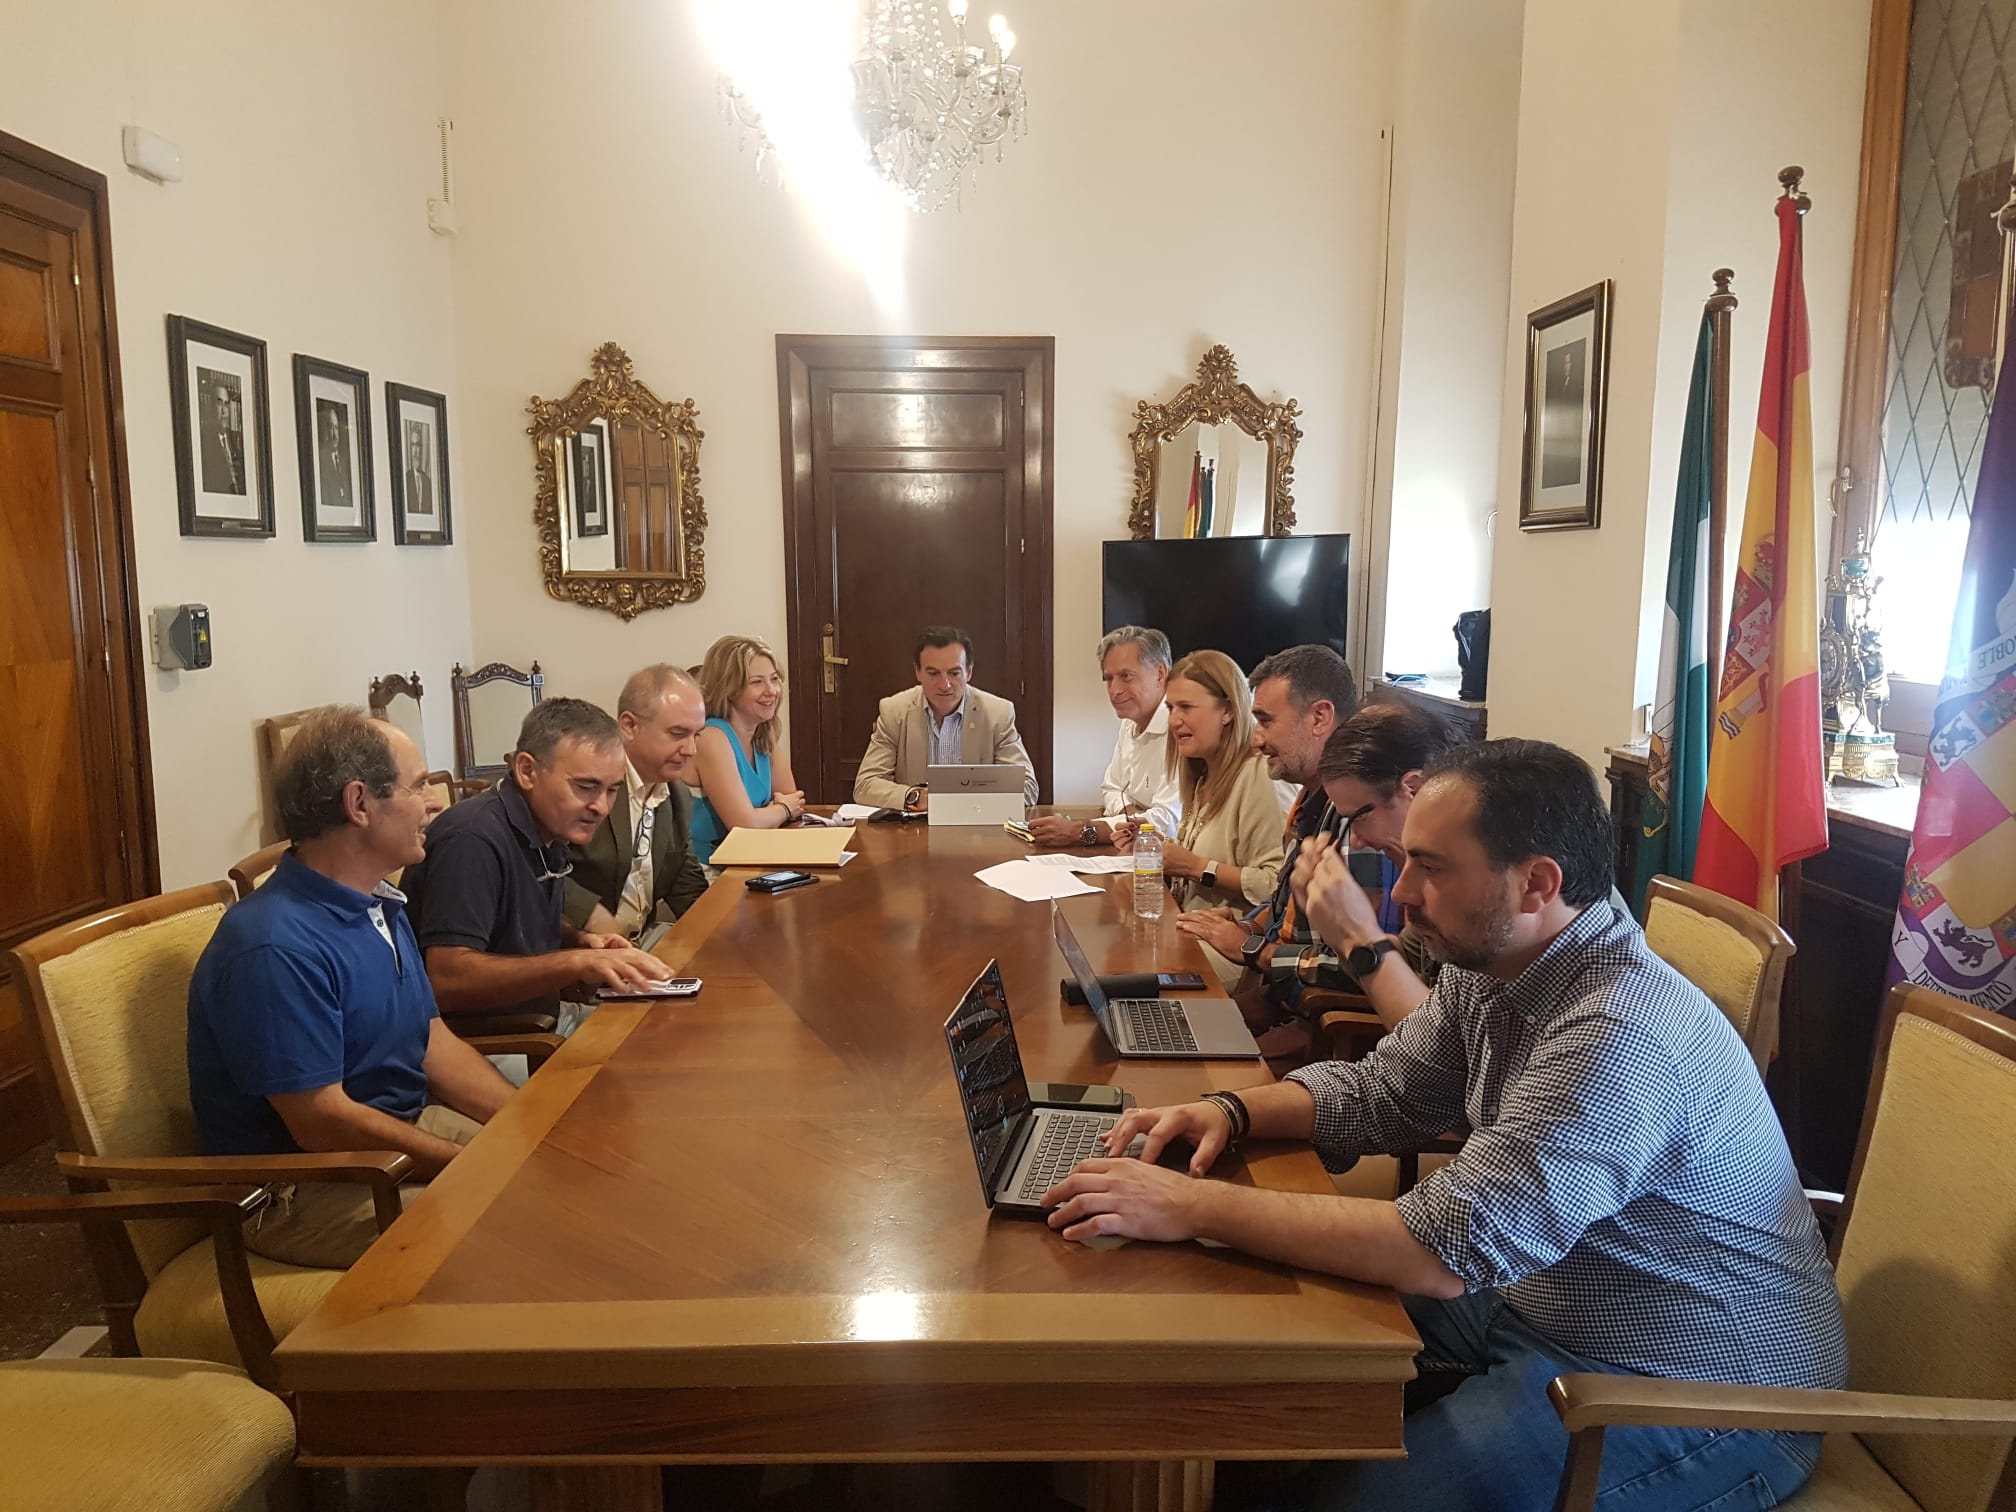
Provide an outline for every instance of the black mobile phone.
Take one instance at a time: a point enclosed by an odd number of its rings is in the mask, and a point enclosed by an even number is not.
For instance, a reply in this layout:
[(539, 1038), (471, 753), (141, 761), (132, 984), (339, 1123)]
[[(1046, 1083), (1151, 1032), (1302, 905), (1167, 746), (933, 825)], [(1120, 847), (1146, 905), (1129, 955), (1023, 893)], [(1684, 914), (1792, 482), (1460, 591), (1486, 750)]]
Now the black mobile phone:
[(1027, 1085), (1032, 1106), (1119, 1112), (1128, 1106), (1124, 1089), (1113, 1086), (1030, 1081)]
[(1174, 990), (1200, 990), (1205, 986), (1202, 974), (1187, 972), (1159, 973), (1157, 977), (1158, 988), (1165, 991)]
[(748, 880), (746, 887), (750, 890), (768, 893), (775, 893), (815, 883), (819, 880), (815, 875), (801, 871), (781, 870), (763, 874)]

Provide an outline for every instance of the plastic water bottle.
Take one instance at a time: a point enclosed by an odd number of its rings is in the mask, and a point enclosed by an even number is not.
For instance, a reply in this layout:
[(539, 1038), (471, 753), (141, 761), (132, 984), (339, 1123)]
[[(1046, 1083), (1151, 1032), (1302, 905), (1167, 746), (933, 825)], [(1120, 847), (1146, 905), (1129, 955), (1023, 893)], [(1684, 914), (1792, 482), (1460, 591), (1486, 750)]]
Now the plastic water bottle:
[(1137, 823), (1133, 851), (1134, 912), (1137, 916), (1146, 919), (1159, 919), (1164, 909), (1164, 873), (1162, 841), (1151, 821), (1144, 819)]

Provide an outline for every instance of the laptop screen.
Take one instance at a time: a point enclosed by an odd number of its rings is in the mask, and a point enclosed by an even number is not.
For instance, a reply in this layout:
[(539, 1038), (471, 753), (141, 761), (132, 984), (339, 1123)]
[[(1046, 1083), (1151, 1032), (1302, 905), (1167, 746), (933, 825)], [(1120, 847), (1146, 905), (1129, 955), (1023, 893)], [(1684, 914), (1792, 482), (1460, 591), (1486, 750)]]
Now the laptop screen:
[(1110, 1043), (1119, 1045), (1109, 1016), (1109, 1005), (1105, 992), (1076, 939), (1062, 908), (1053, 899), (1053, 931), (1059, 948), (1085, 996), (1088, 1004)]
[(991, 1202), (999, 1166), (1021, 1119), (1030, 1112), (1029, 1092), (998, 963), (991, 960), (945, 1023), (945, 1032), (974, 1153), (985, 1193)]

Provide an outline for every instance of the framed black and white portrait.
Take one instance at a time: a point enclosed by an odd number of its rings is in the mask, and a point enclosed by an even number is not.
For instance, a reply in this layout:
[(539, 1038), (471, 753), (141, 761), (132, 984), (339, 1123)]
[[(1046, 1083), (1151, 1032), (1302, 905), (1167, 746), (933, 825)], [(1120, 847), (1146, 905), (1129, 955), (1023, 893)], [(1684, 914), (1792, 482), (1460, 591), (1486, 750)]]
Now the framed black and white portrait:
[(304, 540), (320, 542), (376, 540), (374, 471), (372, 457), (369, 378), (366, 372), (297, 353), (293, 359), (295, 416), (300, 468)]
[(574, 508), (574, 535), (578, 539), (606, 536), (610, 528), (610, 475), (609, 438), (605, 421), (596, 420), (583, 427), (574, 437), (569, 450), (570, 466), (569, 486)]
[(271, 537), (275, 532), (266, 344), (260, 340), (179, 316), (167, 320), (180, 527), (183, 536)]
[(1519, 523), (1522, 530), (1596, 528), (1600, 518), (1600, 493), (1607, 386), (1607, 350), (1611, 285), (1607, 279), (1528, 316), (1525, 392), (1524, 450)]
[(387, 423), (390, 452), (390, 476), (395, 542), (404, 545), (449, 545), (452, 541), (446, 402), (444, 395), (400, 384), (386, 384)]

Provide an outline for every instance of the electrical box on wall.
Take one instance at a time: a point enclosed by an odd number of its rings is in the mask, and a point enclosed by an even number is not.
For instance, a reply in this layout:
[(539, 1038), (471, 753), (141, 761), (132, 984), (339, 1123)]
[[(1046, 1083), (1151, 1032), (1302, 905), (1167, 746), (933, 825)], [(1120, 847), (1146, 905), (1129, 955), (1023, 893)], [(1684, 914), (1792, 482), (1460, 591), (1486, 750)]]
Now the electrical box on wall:
[(209, 609), (201, 604), (158, 606), (153, 613), (154, 656), (157, 667), (169, 670), (208, 668), (212, 663), (212, 648)]

